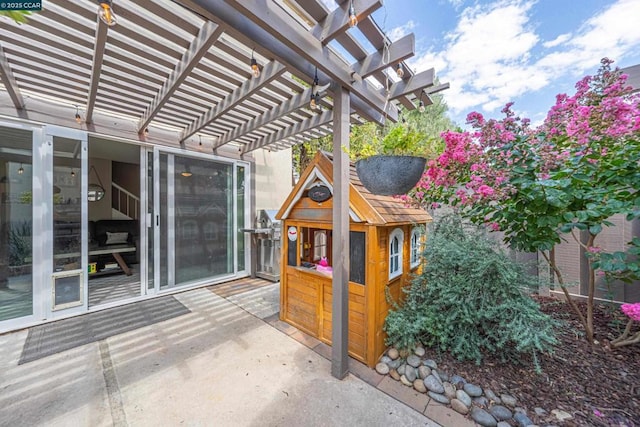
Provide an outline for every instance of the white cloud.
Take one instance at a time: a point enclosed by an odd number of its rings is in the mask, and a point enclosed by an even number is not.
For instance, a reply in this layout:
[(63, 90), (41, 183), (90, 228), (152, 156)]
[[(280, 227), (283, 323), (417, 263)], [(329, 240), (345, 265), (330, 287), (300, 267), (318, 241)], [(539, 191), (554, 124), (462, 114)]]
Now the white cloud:
[(500, 109), (507, 103), (525, 94), (541, 90), (552, 82), (568, 77), (573, 80), (596, 68), (601, 58), (606, 56), (618, 61), (625, 56), (637, 51), (640, 44), (639, 5), (637, 0), (619, 0), (595, 14), (578, 28), (558, 36), (552, 41), (542, 41), (535, 30), (531, 16), (536, 3), (523, 0), (499, 0), (492, 3), (467, 7), (461, 12), (456, 28), (445, 35), (445, 43), (441, 51), (430, 49), (421, 53), (408, 63), (418, 71), (434, 67), (438, 73), (441, 81), (451, 83), (451, 88), (443, 93), (453, 115), (465, 114), (479, 108), (487, 112), (494, 112)]
[(566, 33), (560, 35), (553, 40), (542, 43), (545, 48), (552, 48), (560, 45), (564, 43), (571, 38), (571, 33)]
[(540, 60), (536, 65), (562, 71), (571, 70), (574, 75), (581, 75), (587, 70), (594, 68), (601, 58), (606, 56), (618, 61), (631, 52), (636, 51), (640, 42), (640, 28), (638, 24), (640, 17), (640, 7), (637, 0), (620, 0), (586, 21), (572, 38), (565, 43), (566, 50), (551, 53)]
[(451, 89), (443, 93), (452, 113), (466, 112), (469, 108), (480, 106), (487, 111), (491, 111), (507, 103), (514, 97), (526, 91), (539, 89), (547, 83), (545, 78), (536, 74), (527, 63), (531, 55), (530, 51), (538, 44), (539, 38), (528, 26), (529, 19), (527, 15), (533, 4), (515, 0), (505, 0), (486, 5), (465, 8), (454, 31), (446, 35), (447, 42), (442, 52), (427, 52), (414, 61), (417, 69), (428, 68), (427, 63), (431, 61), (441, 75), (441, 80), (451, 82)]
[(415, 21), (409, 20), (405, 25), (394, 28), (389, 31), (387, 35), (392, 42), (396, 41), (408, 34), (416, 27)]
[(448, 0), (448, 1), (454, 8), (456, 10), (460, 9), (460, 8), (463, 4), (465, 0)]

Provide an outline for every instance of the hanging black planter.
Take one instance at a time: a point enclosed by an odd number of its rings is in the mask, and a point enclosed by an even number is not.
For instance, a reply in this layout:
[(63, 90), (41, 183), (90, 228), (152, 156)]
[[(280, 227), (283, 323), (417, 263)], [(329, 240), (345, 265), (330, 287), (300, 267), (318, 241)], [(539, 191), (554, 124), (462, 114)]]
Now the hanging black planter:
[(411, 190), (417, 183), (420, 179), (425, 169), (426, 159), (421, 157), (409, 156), (383, 155), (378, 155), (359, 160), (355, 164), (357, 173), (360, 180), (367, 190), (373, 194), (382, 195), (398, 195), (405, 194)]

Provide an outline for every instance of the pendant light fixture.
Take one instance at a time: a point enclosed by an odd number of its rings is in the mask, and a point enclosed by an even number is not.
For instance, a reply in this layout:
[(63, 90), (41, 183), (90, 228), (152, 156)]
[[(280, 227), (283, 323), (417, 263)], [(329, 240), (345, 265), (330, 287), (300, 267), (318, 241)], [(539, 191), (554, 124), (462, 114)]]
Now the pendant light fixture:
[(74, 171), (72, 167), (71, 172), (71, 177), (75, 177), (76, 175), (75, 171)]
[(201, 135), (197, 135), (199, 136), (199, 146), (201, 147), (202, 146)]
[(260, 67), (257, 62), (257, 61), (254, 56), (254, 51), (252, 50), (251, 58), (250, 63), (251, 71), (253, 75), (254, 79), (259, 77), (261, 72)]
[(22, 175), (24, 172), (23, 164), (21, 162), (20, 167), (17, 172), (20, 175)]
[(315, 69), (315, 74), (312, 86), (311, 88), (310, 103), (309, 105), (311, 109), (315, 109), (318, 108), (318, 104), (320, 100), (320, 97), (319, 92), (316, 91), (319, 84), (319, 81), (317, 73), (317, 66)]
[(112, 0), (98, 0), (99, 7), (98, 10), (98, 15), (100, 18), (107, 26), (112, 27), (117, 24), (117, 19), (113, 12), (112, 7)]
[(424, 113), (426, 109), (425, 106), (425, 105), (421, 98), (418, 105), (418, 109), (420, 113)]
[(397, 77), (401, 79), (403, 78), (405, 73), (404, 70), (404, 69), (401, 63), (398, 63), (397, 66), (396, 71)]
[(353, 3), (353, 0), (351, 0), (349, 10), (349, 26), (353, 28), (354, 27), (356, 26), (358, 22)]
[(78, 124), (81, 124), (82, 122), (82, 118), (79, 112), (79, 108), (77, 105), (76, 108), (75, 119)]

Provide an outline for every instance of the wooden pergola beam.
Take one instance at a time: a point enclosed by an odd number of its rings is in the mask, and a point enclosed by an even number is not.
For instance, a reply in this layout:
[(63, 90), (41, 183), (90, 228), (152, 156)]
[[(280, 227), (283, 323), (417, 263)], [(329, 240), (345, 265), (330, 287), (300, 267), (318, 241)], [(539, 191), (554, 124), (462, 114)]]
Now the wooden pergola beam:
[(176, 66), (162, 86), (155, 97), (150, 103), (138, 124), (138, 133), (144, 132), (145, 129), (164, 105), (187, 77), (193, 69), (216, 41), (223, 31), (222, 27), (208, 20), (200, 30), (196, 38), (194, 38), (189, 47), (182, 56), (181, 60)]
[(376, 73), (415, 55), (415, 35), (412, 33), (389, 45), (387, 49), (381, 49), (356, 63), (352, 67), (353, 71), (365, 78)]
[[(250, 120), (218, 140), (214, 145), (214, 149), (250, 133), (259, 128), (287, 114), (296, 110), (309, 103), (313, 88), (310, 87), (302, 92), (294, 96), (287, 101), (268, 111), (252, 120)], [(329, 84), (315, 89), (323, 97), (329, 86)]]
[(432, 68), (416, 74), (408, 79), (397, 82), (392, 84), (389, 90), (389, 99), (393, 100), (411, 93), (433, 86), (435, 78), (435, 70)]
[(107, 37), (108, 27), (99, 17), (97, 17), (93, 56), (91, 70), (91, 76), (86, 105), (85, 119), (86, 123), (92, 123), (93, 117), (93, 113), (95, 106), (100, 78), (102, 67)]
[[(342, 3), (339, 7), (330, 13), (310, 31), (312, 34), (325, 45), (335, 38), (336, 36), (345, 31), (349, 26), (349, 9), (351, 4), (350, 0)], [(359, 19), (363, 19), (364, 17), (368, 16), (383, 5), (381, 0), (353, 0), (354, 8)]]
[(0, 76), (9, 95), (16, 109), (21, 110), (25, 107), (25, 103), (12, 71), (6, 55), (1, 44), (0, 46)]
[(241, 103), (253, 93), (269, 83), (280, 75), (286, 68), (281, 64), (273, 61), (265, 65), (259, 77), (246, 80), (243, 84), (234, 90), (216, 105), (203, 114), (189, 125), (181, 134), (179, 139), (181, 143), (205, 127), (214, 120)]
[(279, 46), (283, 45), (294, 52), (306, 62), (310, 64), (317, 64), (318, 71), (323, 73), (327, 79), (338, 83), (344, 87), (348, 88), (351, 94), (356, 95), (352, 99), (355, 108), (356, 99), (359, 99), (374, 109), (378, 115), (362, 112), (366, 116), (377, 122), (384, 122), (384, 117), (396, 122), (398, 118), (398, 109), (393, 105), (388, 103), (382, 93), (369, 86), (367, 82), (353, 75), (352, 71), (334, 51), (325, 46), (311, 33), (291, 26), (291, 19), (281, 7), (272, 1), (262, 0), (192, 0), (198, 5), (213, 14), (219, 16), (224, 13), (223, 5), (231, 5), (236, 11), (236, 15), (249, 19), (254, 25), (250, 24), (238, 29), (247, 33), (257, 26), (266, 32), (271, 37), (270, 44), (263, 38), (257, 37), (253, 39), (275, 54), (283, 54), (291, 59), (291, 55), (287, 55)]
[(243, 147), (242, 152), (243, 154), (266, 146), (281, 140), (285, 139), (314, 128), (331, 122), (333, 118), (333, 114), (331, 110), (327, 110), (323, 112), (289, 127), (276, 132), (266, 137), (261, 138), (252, 142)]

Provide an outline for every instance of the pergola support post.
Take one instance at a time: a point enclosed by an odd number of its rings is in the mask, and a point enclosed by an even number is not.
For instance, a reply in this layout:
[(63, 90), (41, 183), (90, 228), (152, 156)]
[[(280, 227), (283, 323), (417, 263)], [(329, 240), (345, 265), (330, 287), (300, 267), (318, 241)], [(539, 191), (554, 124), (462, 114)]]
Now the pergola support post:
[(349, 149), (350, 112), (350, 92), (340, 85), (336, 85), (334, 96), (333, 145), (333, 230), (332, 237), (333, 241), (332, 258), (333, 269), (332, 286), (332, 363), (331, 373), (335, 377), (342, 380), (348, 373), (348, 321), (349, 237), (349, 158), (347, 153)]

